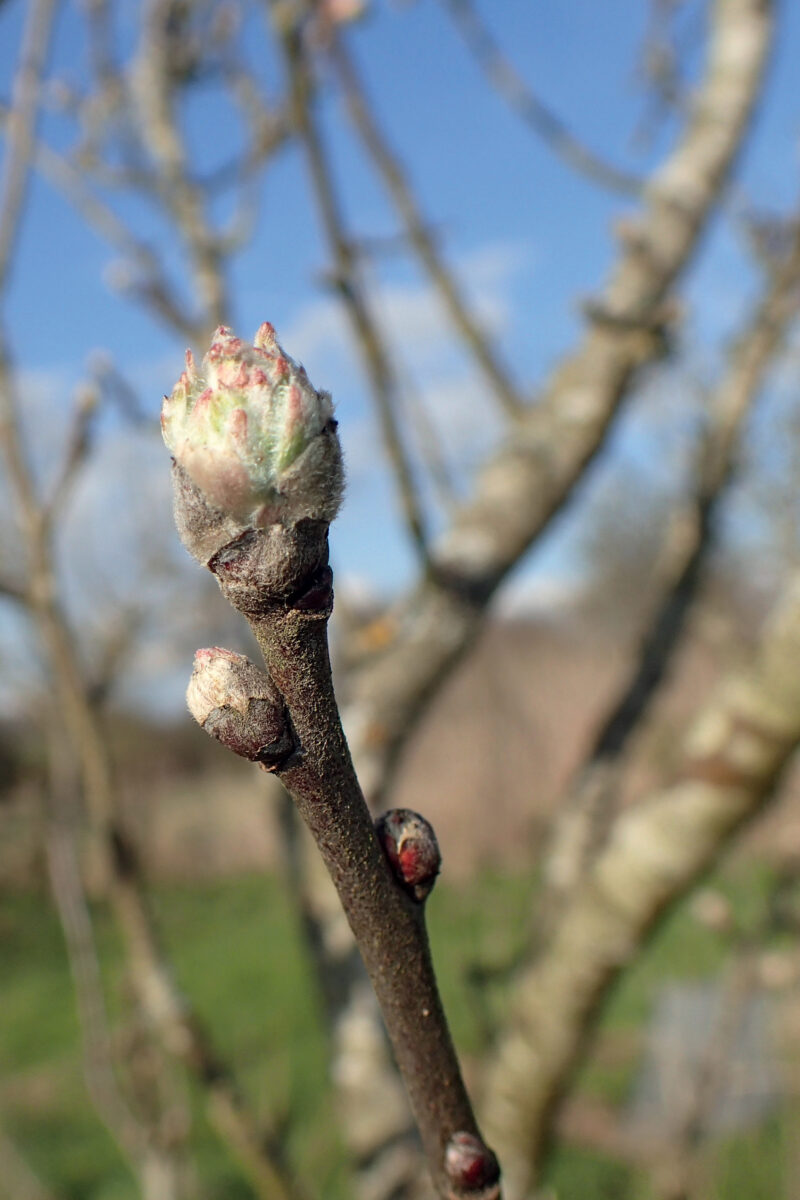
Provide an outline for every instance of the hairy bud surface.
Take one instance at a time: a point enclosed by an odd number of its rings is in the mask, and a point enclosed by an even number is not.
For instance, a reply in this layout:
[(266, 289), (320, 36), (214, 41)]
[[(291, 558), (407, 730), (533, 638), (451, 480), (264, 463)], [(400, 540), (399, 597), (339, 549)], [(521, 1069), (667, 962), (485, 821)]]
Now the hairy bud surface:
[(295, 741), (283, 699), (270, 678), (246, 657), (220, 647), (199, 649), (195, 655), (194, 667), (187, 691), (187, 704), (192, 715), (202, 728), (238, 755), (260, 763), (271, 770), (283, 764), (295, 749)]
[(164, 399), (161, 421), (163, 437), (179, 469), (215, 511), (242, 530), (277, 524), (292, 526), (303, 518), (330, 522), (340, 508), (343, 486), (342, 462), (330, 395), (312, 386), (303, 367), (292, 360), (278, 344), (272, 325), (263, 323), (252, 345), (234, 336), (228, 328), (220, 325), (198, 371), (190, 350), (186, 355), (186, 368), (169, 396)]

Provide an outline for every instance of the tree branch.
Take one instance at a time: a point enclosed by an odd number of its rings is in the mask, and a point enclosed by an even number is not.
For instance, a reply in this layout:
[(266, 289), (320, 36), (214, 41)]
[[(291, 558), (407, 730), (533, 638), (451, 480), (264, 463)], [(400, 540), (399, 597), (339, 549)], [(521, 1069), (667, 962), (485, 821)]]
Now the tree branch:
[(533, 93), (511, 62), (506, 58), (470, 0), (445, 0), (445, 5), (484, 76), (509, 106), (562, 161), (594, 183), (619, 194), (640, 195), (645, 181), (606, 162), (575, 137), (563, 121)]
[(545, 872), (549, 888), (541, 904), (542, 913), (557, 913), (586, 866), (587, 856), (601, 844), (610, 819), (610, 808), (616, 795), (624, 752), (662, 683), (698, 593), (713, 542), (717, 518), (735, 475), (735, 464), (743, 426), (796, 313), (800, 270), (800, 218), (795, 221), (793, 240), (780, 264), (774, 264), (761, 296), (729, 352), (726, 369), (711, 398), (693, 496), (686, 503), (676, 547), (671, 547), (668, 587), (644, 637), (631, 672), (597, 730), (591, 752), (561, 804)]
[(303, 44), (301, 28), (293, 24), (284, 29), (277, 18), (275, 23), (290, 80), (293, 118), (306, 152), (312, 183), (322, 222), (334, 263), (333, 280), (346, 311), (366, 369), (378, 415), (384, 446), (394, 473), (405, 523), (423, 565), (428, 559), (426, 523), (411, 464), (397, 416), (399, 389), (397, 377), (362, 280), (357, 257), (347, 236), (333, 179), (319, 128), (314, 116), (311, 92), (310, 70)]
[(595, 318), (578, 349), (560, 365), (545, 387), (539, 405), (519, 420), (512, 442), (499, 449), (482, 470), (473, 498), (458, 510), (449, 529), (432, 551), (432, 572), (395, 606), (391, 619), (396, 634), (388, 647), (349, 679), (350, 698), (344, 717), (363, 788), (372, 802), (386, 792), (401, 749), (429, 700), (475, 635), (495, 589), (564, 504), (601, 445), (615, 415), (630, 390), (638, 370), (661, 352), (664, 343), (653, 329), (661, 320), (666, 296), (695, 248), (743, 139), (761, 84), (772, 31), (772, 5), (758, 0), (716, 0), (707, 71), (682, 141), (648, 185), (646, 207), (625, 234), (623, 254), (595, 310)]
[(800, 576), (793, 579), (763, 634), (757, 657), (750, 671), (724, 679), (691, 727), (673, 783), (617, 819), (603, 849), (574, 891), (538, 961), (522, 972), (515, 986), (511, 1016), (491, 1068), (486, 1101), (487, 1123), (504, 1156), (509, 1198), (519, 1200), (529, 1194), (555, 1114), (589, 1030), (613, 981), (636, 953), (661, 916), (708, 869), (732, 835), (767, 802), (800, 739), (800, 678), (795, 668), (800, 648)]
[(374, 107), (366, 96), (352, 59), (340, 34), (333, 27), (330, 34), (329, 52), (335, 64), (353, 124), (387, 188), (406, 228), (408, 237), (441, 297), (456, 329), (474, 357), (497, 399), (510, 417), (516, 417), (527, 404), (492, 347), (487, 335), (471, 312), (452, 274), (444, 264), (397, 159), (390, 150), (373, 117)]
[[(243, 657), (218, 648), (198, 651), (187, 699), (200, 724), (235, 752), (278, 772), (315, 840), (335, 886), (379, 1002), (420, 1133), (437, 1194), (449, 1200), (500, 1200), (497, 1161), (481, 1140), (461, 1076), (436, 985), (421, 907), (439, 868), (438, 848), (429, 826), (414, 814), (388, 816), (376, 834), (354, 771), (333, 692), (326, 627), (333, 603), (332, 574), (328, 565), (328, 529), (341, 501), (342, 462), (329, 395), (316, 389), (278, 343), (272, 326), (263, 324), (252, 347), (220, 328), (199, 370), (192, 359), (162, 408), (163, 438), (172, 452), (176, 523), (184, 544), (216, 577), (226, 599), (248, 619), (269, 671), (265, 676)], [(218, 414), (229, 410), (231, 381), (235, 381), (238, 411), (223, 425)], [(272, 456), (250, 450), (272, 446)]]

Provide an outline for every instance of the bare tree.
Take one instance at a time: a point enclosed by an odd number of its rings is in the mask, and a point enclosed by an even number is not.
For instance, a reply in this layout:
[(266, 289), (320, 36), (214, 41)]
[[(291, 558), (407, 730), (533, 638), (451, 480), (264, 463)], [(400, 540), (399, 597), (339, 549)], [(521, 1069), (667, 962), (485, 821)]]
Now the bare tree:
[[(360, 5), (270, 3), (264, 43), (284, 74), (277, 100), (243, 49), (254, 36), (254, 15), (245, 4), (238, 22), (224, 4), (147, 0), (136, 11), (135, 39), (120, 51), (114, 37), (114, 5), (94, 0), (83, 13), (93, 75), (84, 86), (55, 92), (76, 133), (71, 150), (38, 134), (53, 5), (33, 5), (15, 92), (3, 114), (6, 140), (0, 223), (0, 286), (6, 280), (32, 170), (66, 194), (92, 229), (120, 255), (116, 284), (164, 328), (199, 349), (212, 341), (205, 367), (192, 358), (165, 409), (165, 435), (175, 460), (178, 525), (183, 539), (249, 623), (263, 653), (267, 674), (227, 650), (200, 651), (190, 691), (192, 709), (206, 731), (283, 778), (322, 855), (297, 850), (294, 883), (326, 1003), (341, 1121), (363, 1200), (424, 1195), (417, 1138), (395, 1066), (399, 1065), (437, 1195), (499, 1197), (496, 1158), (482, 1140), (447, 1031), (425, 934), (423, 901), (439, 866), (434, 836), (418, 815), (392, 809), (374, 828), (369, 814), (389, 802), (405, 749), (447, 677), (473, 646), (507, 577), (574, 502), (641, 382), (681, 345), (680, 287), (710, 221), (721, 212), (763, 88), (777, 13), (767, 0), (716, 0), (709, 4), (705, 66), (690, 96), (673, 61), (650, 73), (659, 104), (675, 102), (679, 126), (673, 147), (649, 175), (616, 167), (594, 152), (523, 78), (470, 2), (446, 5), (481, 70), (506, 103), (568, 168), (637, 205), (618, 226), (619, 251), (605, 287), (586, 304), (575, 348), (535, 387), (521, 381), (494, 342), (378, 117), (347, 28)], [(720, 517), (735, 485), (742, 430), (794, 323), (800, 273), (796, 217), (778, 254), (767, 258), (763, 287), (711, 383), (689, 484), (668, 524), (631, 673), (610, 705), (557, 816), (546, 861), (545, 914), (513, 984), (513, 1011), (484, 1067), (483, 1123), (504, 1170), (506, 1200), (526, 1200), (537, 1186), (560, 1108), (613, 979), (638, 955), (661, 913), (685, 892), (772, 794), (800, 736), (800, 705), (791, 669), (799, 628), (796, 584), (790, 581), (746, 671), (722, 684), (696, 713), (673, 777), (630, 812), (617, 803), (632, 744), (669, 672), (719, 539)], [(42, 494), (23, 444), (25, 422), (6, 337), (0, 379), (3, 445), (23, 554), (0, 577), (3, 597), (27, 612), (45, 651), (57, 698), (53, 728), (62, 726), (105, 865), (111, 902), (126, 937), (141, 1007), (155, 1043), (189, 1069), (258, 1196), (297, 1196), (301, 1187), (272, 1137), (257, 1124), (186, 998), (177, 994), (148, 910), (143, 867), (117, 810), (114, 765), (102, 731), (103, 684), (124, 661), (111, 640), (99, 684), (78, 655), (55, 561), (55, 527), (91, 448), (102, 388), (82, 391), (62, 459)], [(354, 334), (417, 567), (417, 578), (372, 623), (344, 634), (341, 718), (332, 689), (325, 628), (332, 601), (326, 539), (342, 485), (330, 408), (263, 325), (252, 347), (217, 328), (234, 323), (233, 265), (259, 217), (259, 179), (290, 144), (302, 155), (328, 261), (324, 275)], [(429, 281), (503, 431), (457, 501), (446, 468), (451, 448), (432, 423), (384, 318), (373, 268), (381, 253), (400, 250)], [(79, 873), (62, 822), (50, 847), (54, 890), (73, 956), (86, 1033), (88, 1080), (132, 1161), (141, 1163), (156, 1140), (130, 1123), (115, 1083)], [(338, 101), (396, 217), (398, 234), (381, 246), (362, 235), (345, 202), (328, 117)], [(182, 108), (193, 87), (221, 87), (240, 121), (234, 153), (211, 168), (196, 163)], [(282, 386), (295, 387), (302, 416), (266, 432), (274, 474), (255, 477), (249, 442)], [(245, 418), (225, 433), (191, 423), (207, 381)], [(177, 252), (167, 260), (132, 200), (153, 206)], [(362, 968), (362, 958), (384, 1013), (388, 1042)], [(445, 504), (432, 512), (432, 482)]]

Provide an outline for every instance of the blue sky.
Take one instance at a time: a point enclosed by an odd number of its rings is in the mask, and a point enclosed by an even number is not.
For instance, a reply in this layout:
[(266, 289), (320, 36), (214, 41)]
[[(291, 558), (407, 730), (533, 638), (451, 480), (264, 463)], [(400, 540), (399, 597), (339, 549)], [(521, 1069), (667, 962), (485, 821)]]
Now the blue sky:
[[(441, 243), (516, 377), (530, 392), (580, 333), (578, 301), (600, 287), (615, 252), (611, 223), (633, 203), (603, 192), (567, 168), (488, 88), (437, 0), (402, 3), (377, 0), (348, 36), (375, 104), (376, 116), (405, 166)], [(334, 301), (318, 284), (329, 260), (298, 151), (282, 152), (263, 178), (259, 223), (252, 243), (231, 266), (236, 331), (249, 336), (264, 318), (273, 321), (288, 352), (305, 362), (313, 382), (333, 391), (350, 465), (349, 500), (333, 534), (333, 557), (341, 577), (357, 577), (382, 590), (403, 584), (413, 571), (354, 347)], [(107, 284), (116, 256), (46, 181), (36, 178), (31, 192), (6, 310), (29, 416), (46, 464), (56, 454), (71, 393), (93, 351), (107, 351), (138, 390), (155, 424), (160, 400), (180, 369), (184, 344)], [(480, 6), (499, 41), (537, 93), (588, 145), (617, 165), (645, 174), (670, 147), (676, 121), (666, 120), (649, 146), (636, 146), (633, 136), (646, 110), (638, 67), (648, 5), (640, 0), (571, 0), (567, 3), (506, 0)], [(380, 269), (380, 303), (395, 350), (443, 434), (456, 467), (469, 466), (501, 431), (475, 370), (449, 336), (449, 327), (426, 281), (410, 262), (391, 257)], [(800, 4), (784, 3), (769, 87), (735, 188), (762, 208), (787, 209), (798, 193)], [(76, 496), (72, 521), (99, 562), (110, 555), (135, 560), (138, 533), (114, 537), (114, 555), (109, 552), (108, 494), (124, 505), (124, 486), (144, 488), (161, 527), (169, 525), (167, 490), (158, 465), (161, 450), (140, 433), (133, 437), (108, 420), (99, 461)], [(721, 334), (731, 328), (753, 290), (753, 279), (728, 221), (718, 219), (686, 284), (688, 342), (697, 361), (711, 369)], [(361, 234), (382, 236), (398, 229), (383, 192), (348, 128), (345, 112), (334, 97), (326, 106), (324, 120), (349, 220)], [(197, 159), (207, 165), (225, 160), (238, 136), (229, 107), (213, 95), (185, 113)], [(669, 437), (669, 412), (637, 416), (636, 409), (614, 438), (612, 453), (657, 471), (661, 437)], [(65, 6), (60, 11), (53, 65), (55, 76), (80, 88), (86, 75), (86, 49), (79, 9)], [(0, 95), (7, 97), (26, 4), (8, 0), (0, 6)], [(281, 90), (280, 67), (259, 22), (251, 17), (250, 57), (268, 93)], [(173, 242), (145, 204), (125, 200), (119, 208), (173, 265), (179, 262)], [(703, 5), (689, 0), (681, 8), (689, 69), (696, 72), (703, 47)], [(568, 537), (550, 537), (531, 567), (543, 574), (572, 570)], [(129, 0), (116, 8), (120, 47), (128, 47), (141, 9)], [(44, 133), (57, 149), (69, 146), (73, 134), (66, 118), (51, 112)]]

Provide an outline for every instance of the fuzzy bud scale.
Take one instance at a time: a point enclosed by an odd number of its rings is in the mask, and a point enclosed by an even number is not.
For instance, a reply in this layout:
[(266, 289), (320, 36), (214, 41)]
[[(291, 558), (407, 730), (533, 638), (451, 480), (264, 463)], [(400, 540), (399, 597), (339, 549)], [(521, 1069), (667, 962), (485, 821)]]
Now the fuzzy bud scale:
[(190, 350), (186, 353), (186, 368), (162, 407), (161, 423), (164, 440), (180, 468), (212, 507), (244, 527), (260, 528), (273, 523), (291, 525), (303, 518), (332, 520), (341, 502), (343, 475), (331, 397), (312, 386), (304, 370), (281, 349), (270, 323), (263, 323), (251, 345), (234, 336), (228, 328), (220, 325), (198, 371)]

